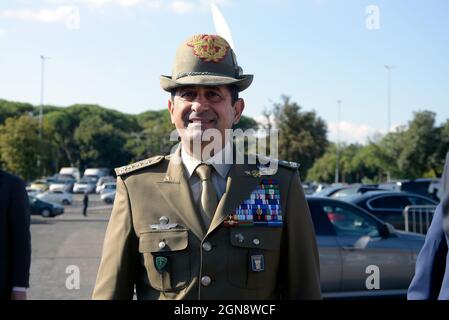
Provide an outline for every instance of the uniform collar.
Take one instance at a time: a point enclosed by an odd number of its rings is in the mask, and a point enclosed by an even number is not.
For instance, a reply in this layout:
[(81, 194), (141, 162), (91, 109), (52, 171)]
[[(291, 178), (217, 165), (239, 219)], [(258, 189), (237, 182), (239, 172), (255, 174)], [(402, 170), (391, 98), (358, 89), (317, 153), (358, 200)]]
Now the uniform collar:
[(232, 159), (232, 152), (231, 143), (228, 141), (223, 149), (216, 153), (214, 156), (203, 162), (191, 156), (181, 147), (181, 156), (182, 162), (186, 168), (188, 175), (189, 180), (198, 165), (202, 163), (211, 164), (217, 172), (222, 178), (226, 179), (226, 178), (231, 167), (231, 164), (227, 163), (224, 163), (226, 159)]

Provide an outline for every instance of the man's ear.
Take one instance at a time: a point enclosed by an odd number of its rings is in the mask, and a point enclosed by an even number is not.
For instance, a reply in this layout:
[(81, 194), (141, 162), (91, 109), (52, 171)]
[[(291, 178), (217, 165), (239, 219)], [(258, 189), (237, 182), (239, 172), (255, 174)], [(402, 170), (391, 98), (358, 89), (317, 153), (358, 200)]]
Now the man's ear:
[(169, 98), (168, 103), (168, 110), (170, 114), (171, 122), (173, 125), (174, 123), (173, 115), (174, 107), (174, 103), (171, 98), (170, 100)]
[(235, 103), (233, 107), (235, 111), (234, 119), (233, 123), (234, 125), (238, 123), (242, 115), (245, 105), (244, 100), (241, 98), (239, 98)]

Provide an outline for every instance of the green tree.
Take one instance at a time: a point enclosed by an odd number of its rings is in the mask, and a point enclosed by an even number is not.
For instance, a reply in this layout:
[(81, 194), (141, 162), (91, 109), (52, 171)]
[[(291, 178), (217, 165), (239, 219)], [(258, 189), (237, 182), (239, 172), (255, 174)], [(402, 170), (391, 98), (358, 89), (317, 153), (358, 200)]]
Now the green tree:
[(50, 127), (46, 121), (43, 124), (43, 132), (42, 139), (39, 138), (39, 123), (37, 119), (25, 114), (18, 118), (7, 118), (4, 125), (0, 126), (0, 151), (2, 162), (6, 170), (16, 174), (27, 180), (33, 179), (43, 174), (52, 173), (54, 169), (52, 158), (54, 154), (54, 146), (50, 141), (49, 134), (51, 131)]
[(307, 174), (307, 178), (309, 181), (313, 181), (331, 183), (335, 181), (336, 159), (336, 148), (335, 144), (330, 144), (326, 151), (320, 158), (316, 160), (311, 168)]
[(15, 117), (19, 117), (24, 114), (32, 114), (35, 109), (32, 105), (27, 103), (13, 102), (5, 100), (0, 99), (0, 125), (4, 123), (7, 118)]
[(307, 178), (307, 172), (312, 166), (316, 159), (320, 158), (324, 153), (328, 145), (327, 134), (327, 127), (324, 121), (316, 115), (315, 111), (301, 111), (301, 107), (295, 102), (290, 101), (290, 97), (283, 95), (280, 103), (274, 103), (274, 116), (276, 128), (279, 129), (279, 158), (285, 160), (300, 162), (300, 173), (304, 180)]
[(134, 160), (138, 160), (157, 155), (169, 153), (172, 146), (178, 142), (176, 141), (170, 141), (170, 134), (175, 128), (171, 121), (168, 110), (163, 110), (159, 111), (148, 111), (137, 116), (141, 131), (133, 133), (127, 143), (127, 148), (133, 154)]
[(435, 113), (428, 111), (424, 111), (414, 113), (414, 119), (409, 124), (408, 130), (405, 131), (403, 137), (402, 150), (398, 159), (398, 165), (402, 175), (411, 178), (420, 178), (430, 167), (430, 159), (432, 155), (438, 147), (440, 140), (435, 127)]
[(52, 129), (51, 135), (54, 142), (58, 149), (56, 156), (57, 167), (63, 166), (80, 167), (80, 153), (79, 146), (75, 140), (74, 133), (80, 123), (73, 117), (71, 113), (64, 110), (58, 110), (47, 115), (46, 118)]
[(75, 131), (74, 136), (75, 140), (79, 147), (80, 151), (80, 162), (82, 168), (89, 166), (100, 167), (108, 167), (110, 168), (119, 166), (129, 162), (130, 156), (124, 147), (126, 140), (124, 133), (116, 129), (110, 124), (105, 122), (97, 115), (83, 119)]
[(233, 126), (233, 129), (240, 129), (244, 130), (251, 129), (257, 130), (259, 126), (258, 125), (257, 121), (249, 117), (245, 116), (242, 115), (241, 119), (240, 120), (237, 124)]

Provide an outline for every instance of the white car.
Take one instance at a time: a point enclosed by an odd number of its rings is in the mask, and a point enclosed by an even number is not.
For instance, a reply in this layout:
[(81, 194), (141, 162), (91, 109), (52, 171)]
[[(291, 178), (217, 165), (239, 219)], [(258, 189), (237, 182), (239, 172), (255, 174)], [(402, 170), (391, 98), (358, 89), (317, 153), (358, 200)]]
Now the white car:
[(105, 183), (115, 183), (117, 179), (112, 176), (106, 176), (99, 178), (99, 179), (96, 186), (96, 193), (101, 193), (102, 190)]
[(73, 195), (69, 193), (62, 191), (52, 191), (50, 190), (36, 195), (36, 199), (37, 198), (44, 201), (52, 203), (57, 203), (65, 205), (69, 205), (73, 203)]
[(43, 192), (42, 189), (29, 187), (26, 187), (26, 190), (29, 197), (32, 196), (36, 196), (36, 195), (41, 193)]
[(97, 182), (95, 178), (89, 177), (83, 177), (83, 178), (74, 184), (73, 191), (75, 193), (85, 193), (85, 192), (89, 193), (93, 193), (95, 190), (96, 184)]
[(109, 193), (110, 193), (116, 190), (116, 183), (114, 182), (110, 182), (112, 183), (106, 183), (101, 186), (100, 190), (100, 194)]
[(81, 178), (79, 169), (75, 167), (62, 167), (59, 173), (61, 175), (65, 175), (72, 176), (75, 180), (79, 180)]
[(73, 182), (69, 180), (58, 180), (51, 183), (50, 182), (49, 190), (54, 192), (59, 191), (64, 192), (70, 192), (73, 186)]
[(112, 204), (114, 201), (116, 192), (114, 189), (114, 191), (106, 193), (101, 194), (101, 199), (108, 204)]

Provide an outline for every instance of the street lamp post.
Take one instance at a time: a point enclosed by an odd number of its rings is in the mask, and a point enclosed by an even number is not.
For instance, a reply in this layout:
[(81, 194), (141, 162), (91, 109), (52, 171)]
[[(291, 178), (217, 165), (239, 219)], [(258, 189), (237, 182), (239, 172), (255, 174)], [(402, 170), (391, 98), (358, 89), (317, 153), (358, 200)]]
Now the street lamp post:
[(384, 67), (386, 68), (387, 72), (387, 133), (390, 132), (391, 124), (391, 70), (393, 67), (389, 65), (385, 65)]
[[(43, 142), (42, 141), (43, 121), (43, 115), (44, 95), (44, 80), (45, 64), (45, 60), (50, 58), (43, 55), (40, 56), (41, 62), (41, 95), (40, 99), (39, 118), (39, 143)], [(37, 156), (37, 166), (39, 170), (39, 171), (42, 175), (41, 165), (41, 161), (39, 153)]]
[(41, 60), (41, 95), (40, 100), (39, 119), (39, 139), (42, 140), (42, 136), (43, 118), (43, 114), (44, 94), (44, 80), (45, 64), (45, 60), (49, 58), (42, 55), (40, 56)]
[(340, 100), (337, 100), (338, 106), (338, 117), (337, 132), (337, 136), (336, 155), (336, 162), (335, 179), (335, 183), (338, 183), (339, 181), (339, 154), (340, 136), (340, 126), (341, 108), (341, 104), (342, 100), (338, 99)]

